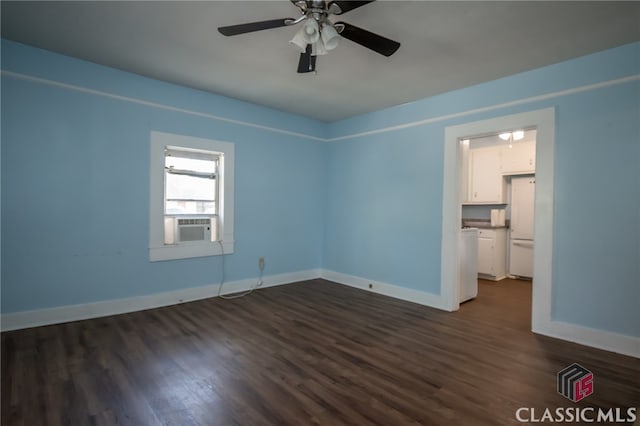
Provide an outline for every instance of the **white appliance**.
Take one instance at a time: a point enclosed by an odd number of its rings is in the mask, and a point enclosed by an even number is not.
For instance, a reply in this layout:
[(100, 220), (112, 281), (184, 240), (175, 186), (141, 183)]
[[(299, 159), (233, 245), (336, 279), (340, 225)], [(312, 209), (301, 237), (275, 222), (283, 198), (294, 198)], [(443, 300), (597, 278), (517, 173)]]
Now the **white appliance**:
[(490, 223), (492, 227), (505, 226), (505, 210), (503, 209), (491, 209), (490, 214)]
[(534, 221), (535, 183), (535, 177), (530, 176), (528, 177), (514, 177), (511, 181), (511, 210), (510, 233), (509, 274), (515, 276), (533, 278)]
[(476, 297), (478, 289), (478, 266), (478, 228), (462, 228), (459, 246), (459, 302), (461, 303)]
[(211, 221), (209, 217), (204, 218), (177, 218), (177, 234), (179, 242), (192, 241), (211, 241)]

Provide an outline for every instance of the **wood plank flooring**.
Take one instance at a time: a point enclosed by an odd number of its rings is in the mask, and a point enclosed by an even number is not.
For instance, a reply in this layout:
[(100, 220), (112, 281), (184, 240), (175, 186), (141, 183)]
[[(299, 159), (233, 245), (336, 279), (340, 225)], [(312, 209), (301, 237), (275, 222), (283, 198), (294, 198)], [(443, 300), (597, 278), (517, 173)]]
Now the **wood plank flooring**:
[[(532, 334), (529, 330), (531, 284), (523, 281), (480, 282), (479, 298), (462, 305), (458, 313), (448, 313), (319, 280), (312, 281), (264, 289), (243, 298), (232, 300), (211, 299), (142, 312), (12, 332), (2, 333), (2, 425), (369, 425), (486, 425), (517, 424), (514, 411), (520, 407), (548, 408), (565, 407), (640, 407), (640, 360)], [(595, 393), (576, 404), (556, 393), (556, 372), (576, 361), (594, 373)]]

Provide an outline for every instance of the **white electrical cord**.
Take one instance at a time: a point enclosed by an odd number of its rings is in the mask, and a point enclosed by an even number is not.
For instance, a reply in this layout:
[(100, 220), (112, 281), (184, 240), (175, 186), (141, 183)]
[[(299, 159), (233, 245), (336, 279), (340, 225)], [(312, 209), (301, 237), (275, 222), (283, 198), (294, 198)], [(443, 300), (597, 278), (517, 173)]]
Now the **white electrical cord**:
[(260, 273), (258, 279), (255, 286), (244, 292), (227, 295), (221, 294), (224, 282), (225, 276), (225, 255), (223, 246), (222, 241), (218, 240), (221, 250), (221, 258), (222, 256), (221, 265), (221, 278), (217, 294), (217, 296), (223, 299), (233, 299), (245, 296), (251, 293), (258, 287), (263, 286), (263, 272), (264, 266), (260, 267)]

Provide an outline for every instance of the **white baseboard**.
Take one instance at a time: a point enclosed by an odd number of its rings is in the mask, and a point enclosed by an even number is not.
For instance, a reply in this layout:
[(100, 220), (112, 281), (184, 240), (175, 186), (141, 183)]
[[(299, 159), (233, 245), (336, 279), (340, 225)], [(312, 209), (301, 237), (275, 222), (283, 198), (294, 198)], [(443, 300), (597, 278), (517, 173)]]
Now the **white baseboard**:
[[(341, 273), (324, 269), (321, 272), (321, 278), (341, 284), (407, 301), (443, 310), (447, 310), (446, 304), (439, 295), (386, 283), (381, 282)], [(371, 288), (368, 287), (371, 283)]]
[[(136, 297), (84, 304), (2, 314), (0, 327), (2, 331), (7, 331), (100, 317), (144, 310), (208, 298), (217, 296), (219, 283), (205, 286), (196, 287)], [(447, 310), (441, 296), (430, 293), (323, 269), (314, 269), (303, 271), (267, 276), (263, 278), (262, 288), (319, 278), (356, 288), (439, 309)], [(534, 326), (533, 332), (551, 337), (630, 356), (640, 358), (640, 338), (557, 321), (544, 321)], [(224, 284), (222, 294), (229, 294), (248, 290), (256, 284), (257, 278), (229, 282)]]
[(486, 280), (498, 282), (508, 277), (506, 275), (496, 276), (478, 273), (478, 278)]
[[(533, 332), (551, 337), (630, 356), (640, 358), (640, 338), (557, 321), (547, 321), (534, 328)], [(323, 269), (321, 273), (321, 278), (360, 289), (440, 309), (447, 311), (446, 306), (441, 297), (438, 295), (366, 279), (337, 272)], [(374, 287), (369, 289), (370, 282)]]
[[(118, 299), (99, 302), (42, 309), (2, 314), (1, 319), (1, 331), (7, 331), (61, 323), (139, 311), (166, 306), (218, 296), (219, 283), (209, 285), (122, 299)], [(262, 288), (319, 278), (321, 274), (319, 269), (267, 276), (263, 278)], [(252, 278), (224, 283), (221, 294), (229, 294), (248, 290), (257, 283), (257, 278)]]
[(582, 326), (558, 321), (551, 320), (534, 326), (533, 332), (539, 334), (584, 345), (633, 357), (640, 358), (640, 338)]

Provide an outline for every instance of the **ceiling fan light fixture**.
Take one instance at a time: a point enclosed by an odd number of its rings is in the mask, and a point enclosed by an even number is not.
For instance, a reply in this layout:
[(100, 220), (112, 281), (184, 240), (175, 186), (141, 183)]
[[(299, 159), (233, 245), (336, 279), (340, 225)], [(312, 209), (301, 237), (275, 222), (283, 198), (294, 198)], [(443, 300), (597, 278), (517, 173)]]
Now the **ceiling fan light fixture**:
[(513, 138), (515, 141), (520, 140), (524, 138), (524, 131), (520, 130), (518, 130), (513, 132)]
[(312, 51), (311, 55), (314, 56), (327, 55), (328, 51), (322, 40), (322, 38), (315, 43), (312, 44)]
[(315, 43), (320, 37), (320, 31), (318, 23), (315, 18), (308, 18), (303, 26), (304, 34), (307, 39), (308, 43)]
[(335, 49), (338, 45), (339, 35), (335, 28), (329, 23), (325, 23), (322, 27), (321, 34), (321, 38), (325, 48), (328, 51)]
[(395, 53), (400, 48), (400, 43), (377, 34), (344, 22), (332, 23), (328, 18), (332, 15), (340, 15), (373, 2), (374, 0), (357, 1), (325, 0), (291, 0), (294, 6), (298, 8), (301, 13), (297, 18), (274, 19), (220, 27), (217, 30), (224, 36), (235, 36), (265, 30), (302, 24), (289, 42), (300, 51), (300, 59), (298, 65), (298, 73), (307, 73), (315, 71), (316, 56), (326, 54), (337, 47), (339, 43), (339, 38), (345, 38), (375, 52), (387, 57)]
[(294, 45), (300, 52), (304, 52), (306, 48), (307, 43), (305, 38), (304, 36), (303, 29), (300, 29), (289, 42), (290, 43)]
[(308, 44), (313, 44), (319, 41), (320, 37), (320, 32), (318, 24), (316, 20), (312, 18), (307, 18), (303, 26), (298, 30), (294, 36), (289, 42), (294, 45), (302, 52), (304, 52)]
[(503, 133), (499, 134), (500, 139), (507, 141), (511, 138), (511, 133), (509, 132), (505, 132), (507, 133)]

